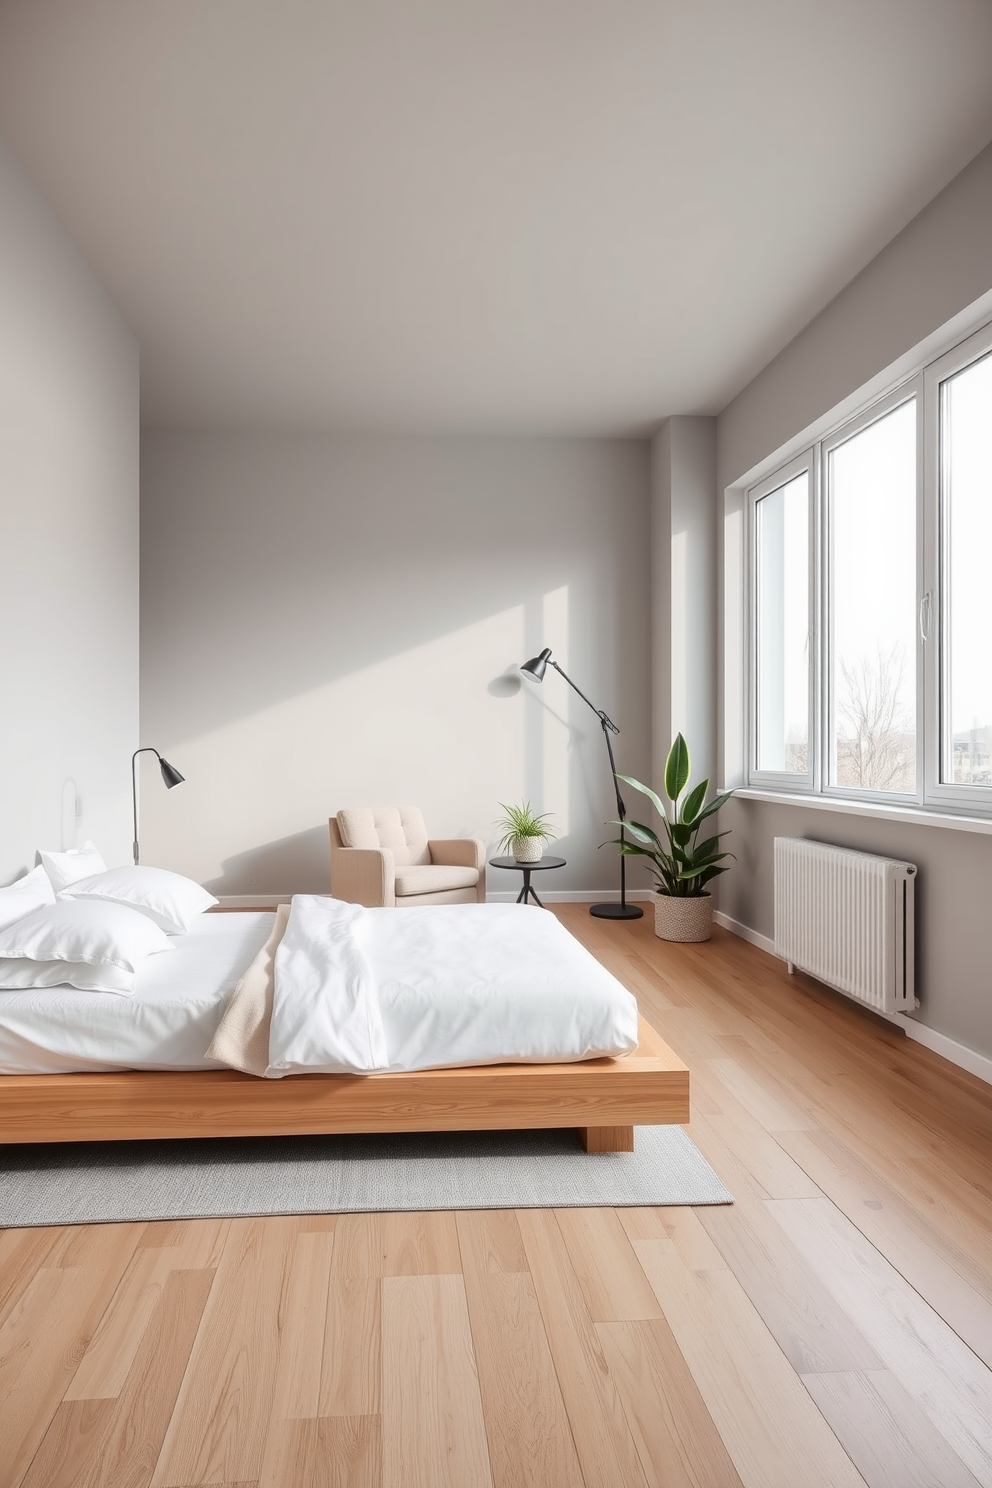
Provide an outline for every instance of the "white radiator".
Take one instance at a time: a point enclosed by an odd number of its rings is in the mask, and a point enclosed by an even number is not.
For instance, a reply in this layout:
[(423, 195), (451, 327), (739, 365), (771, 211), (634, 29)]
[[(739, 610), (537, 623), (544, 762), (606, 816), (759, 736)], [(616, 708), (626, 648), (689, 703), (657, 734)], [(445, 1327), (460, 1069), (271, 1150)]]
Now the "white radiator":
[(915, 865), (802, 839), (775, 838), (775, 953), (788, 962), (790, 972), (796, 967), (880, 1012), (890, 1014), (917, 1006), (914, 991), (914, 905)]

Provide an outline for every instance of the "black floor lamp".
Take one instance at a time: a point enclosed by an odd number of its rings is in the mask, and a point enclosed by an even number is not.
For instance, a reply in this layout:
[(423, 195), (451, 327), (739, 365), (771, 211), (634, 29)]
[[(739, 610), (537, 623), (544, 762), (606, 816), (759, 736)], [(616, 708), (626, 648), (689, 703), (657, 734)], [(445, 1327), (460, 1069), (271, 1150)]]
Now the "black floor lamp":
[[(548, 663), (552, 666), (594, 712), (599, 718), (607, 748), (616, 797), (617, 808), (621, 831), (621, 841), (625, 840), (624, 826), (626, 810), (619, 788), (610, 734), (619, 735), (619, 729), (603, 710), (597, 708), (553, 659), (550, 648), (544, 648), (540, 654), (524, 663), (519, 670), (538, 682), (542, 682)], [(627, 903), (625, 884), (625, 856), (620, 853), (620, 903), (602, 903), (591, 905), (590, 912), (593, 916), (618, 920), (632, 920), (643, 916), (643, 910), (640, 906)]]
[(136, 761), (139, 754), (145, 752), (155, 753), (158, 760), (163, 780), (167, 789), (171, 789), (184, 781), (185, 777), (152, 747), (145, 747), (134, 752), (132, 759), (132, 787), (134, 836), (133, 841), (133, 860), (135, 865), (139, 865), (138, 819), (137, 802)]

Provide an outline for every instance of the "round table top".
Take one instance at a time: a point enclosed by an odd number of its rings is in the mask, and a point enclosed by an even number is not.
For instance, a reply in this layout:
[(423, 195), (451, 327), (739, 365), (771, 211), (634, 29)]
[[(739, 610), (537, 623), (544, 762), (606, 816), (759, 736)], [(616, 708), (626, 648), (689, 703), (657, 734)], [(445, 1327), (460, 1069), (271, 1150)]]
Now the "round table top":
[(540, 859), (534, 862), (521, 862), (508, 855), (494, 857), (488, 860), (490, 865), (498, 868), (509, 869), (515, 868), (537, 870), (558, 868), (566, 865), (566, 860), (560, 857), (545, 855)]

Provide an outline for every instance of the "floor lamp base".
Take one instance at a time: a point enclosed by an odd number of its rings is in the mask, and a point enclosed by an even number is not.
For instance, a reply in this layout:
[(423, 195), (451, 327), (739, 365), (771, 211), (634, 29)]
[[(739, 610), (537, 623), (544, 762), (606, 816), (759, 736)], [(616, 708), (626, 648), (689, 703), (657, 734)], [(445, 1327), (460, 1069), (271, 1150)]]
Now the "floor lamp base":
[(596, 917), (614, 920), (630, 920), (642, 918), (644, 911), (638, 904), (602, 903), (591, 905), (589, 913)]

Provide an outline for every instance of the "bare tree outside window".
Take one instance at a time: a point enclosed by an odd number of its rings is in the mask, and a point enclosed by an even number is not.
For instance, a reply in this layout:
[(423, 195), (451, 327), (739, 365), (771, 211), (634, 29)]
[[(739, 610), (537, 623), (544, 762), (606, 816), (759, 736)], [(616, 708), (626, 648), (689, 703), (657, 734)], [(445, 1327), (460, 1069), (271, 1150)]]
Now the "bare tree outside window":
[(886, 653), (879, 647), (875, 657), (864, 657), (857, 663), (838, 661), (842, 682), (837, 701), (837, 784), (878, 791), (911, 792), (916, 789), (915, 735), (912, 723), (902, 702), (905, 653), (903, 645), (895, 645)]

